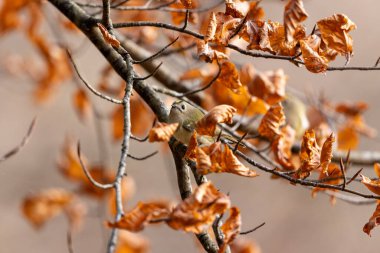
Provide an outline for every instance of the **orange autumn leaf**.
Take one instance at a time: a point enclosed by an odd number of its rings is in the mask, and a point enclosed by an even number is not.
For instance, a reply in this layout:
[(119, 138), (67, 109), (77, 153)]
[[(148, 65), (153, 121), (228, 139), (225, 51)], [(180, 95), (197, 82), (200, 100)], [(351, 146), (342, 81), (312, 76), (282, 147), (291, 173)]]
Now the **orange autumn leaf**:
[(352, 47), (353, 41), (351, 37), (348, 33), (352, 30), (356, 29), (356, 25), (344, 14), (334, 14), (333, 16), (322, 19), (316, 22), (319, 29), (322, 39), (328, 48), (334, 50), (340, 54), (349, 57), (352, 53), (353, 49)]
[(355, 116), (363, 114), (368, 108), (368, 104), (366, 102), (360, 101), (359, 102), (353, 103), (340, 103), (335, 106), (335, 111), (338, 113), (340, 113), (348, 117), (355, 117)]
[(370, 218), (368, 222), (364, 225), (363, 230), (363, 232), (367, 233), (370, 237), (371, 236), (371, 232), (376, 226), (380, 225), (380, 202), (378, 202), (378, 203), (375, 210), (373, 214)]
[(140, 201), (137, 206), (130, 211), (124, 214), (120, 220), (114, 223), (110, 222), (107, 223), (109, 227), (113, 228), (117, 228), (127, 230), (133, 232), (137, 232), (143, 230), (146, 225), (151, 221), (156, 219), (167, 218), (170, 213), (172, 208), (170, 203), (165, 201), (155, 201), (146, 203)]
[(296, 134), (294, 129), (291, 126), (287, 125), (281, 128), (281, 134), (275, 137), (274, 141), (271, 144), (271, 148), (274, 155), (276, 161), (287, 170), (294, 170), (295, 168), (291, 160), (291, 158), (292, 154), (291, 149), (295, 141)]
[(325, 141), (322, 147), (321, 152), (320, 161), (322, 172), (323, 173), (328, 173), (328, 167), (331, 162), (331, 160), (333, 156), (333, 145), (335, 141), (335, 137), (333, 133), (330, 134), (330, 135)]
[(197, 136), (197, 132), (195, 131), (193, 131), (193, 133), (187, 146), (187, 148), (186, 152), (184, 156), (184, 158), (193, 159), (197, 156), (196, 155), (198, 145)]
[(225, 159), (224, 164), (225, 168), (225, 172), (231, 173), (242, 176), (249, 177), (255, 177), (259, 175), (255, 172), (256, 171), (250, 169), (243, 165), (228, 147), (229, 146), (225, 146), (224, 157)]
[(338, 131), (338, 148), (342, 150), (351, 150), (356, 149), (359, 144), (359, 136), (353, 125), (350, 124), (345, 126)]
[(64, 211), (64, 208), (70, 204), (74, 197), (73, 194), (63, 189), (57, 188), (53, 188), (42, 191), (38, 193), (28, 195), (23, 201), (22, 208), (23, 213), (28, 220), (36, 228), (40, 228), (49, 220)]
[(220, 65), (221, 70), (220, 74), (216, 81), (220, 82), (228, 88), (235, 92), (239, 91), (238, 90), (242, 85), (239, 78), (239, 73), (237, 69), (236, 68), (235, 64), (229, 61), (225, 61)]
[(90, 116), (91, 110), (91, 104), (85, 91), (86, 90), (80, 89), (78, 89), (75, 93), (73, 98), (74, 108), (75, 108), (78, 115), (81, 120), (84, 120)]
[(192, 192), (192, 195), (176, 206), (170, 215), (167, 224), (174, 229), (179, 230), (183, 230), (187, 232), (200, 233), (210, 226), (215, 219), (215, 215), (220, 215), (226, 211), (230, 206), (230, 202), (229, 197), (216, 189), (211, 182), (205, 182)]
[(231, 124), (233, 118), (234, 112), (235, 114), (237, 110), (232, 106), (228, 105), (218, 105), (211, 109), (203, 118), (198, 121), (196, 131), (197, 129), (198, 134), (203, 135), (205, 135), (214, 136), (216, 129), (218, 123), (227, 123)]
[(211, 12), (208, 22), (207, 29), (206, 33), (204, 37), (204, 40), (206, 43), (213, 40), (215, 37), (215, 35), (217, 27), (217, 21), (216, 16), (214, 12)]
[(196, 165), (197, 173), (202, 174), (200, 175), (205, 175), (211, 172), (212, 165), (211, 160), (211, 159), (208, 155), (204, 150), (200, 148), (196, 148)]
[(380, 179), (375, 179), (373, 180), (363, 175), (360, 175), (362, 179), (361, 182), (362, 183), (372, 192), (378, 195), (380, 195)]
[(198, 174), (205, 175), (211, 173), (230, 173), (242, 176), (249, 177), (255, 177), (259, 175), (253, 170), (251, 170), (242, 164), (229, 148), (226, 144), (221, 144), (219, 141), (208, 146), (200, 148), (198, 147), (196, 151), (196, 166)]
[[(269, 108), (268, 104), (261, 99), (251, 95), (248, 90), (246, 86), (243, 86), (238, 89), (236, 93), (229, 89), (221, 83), (215, 82), (209, 90), (208, 92), (212, 97), (214, 104), (227, 104), (232, 106), (236, 108), (238, 113), (242, 115), (245, 111), (245, 115), (250, 116), (257, 114), (265, 114)], [(203, 103), (211, 102), (209, 100), (205, 100)]]
[(279, 103), (272, 105), (271, 107), (262, 119), (259, 126), (258, 131), (260, 135), (269, 139), (269, 140), (273, 140), (276, 136), (281, 135), (280, 128), (285, 122), (285, 117), (282, 105)]
[(321, 39), (316, 35), (311, 35), (305, 39), (300, 41), (300, 46), (305, 65), (305, 66), (310, 72), (315, 73), (322, 73), (326, 71), (328, 66), (328, 60), (319, 54), (318, 50), (319, 50), (321, 42)]
[(301, 23), (307, 19), (308, 15), (305, 9), (304, 10), (303, 1), (301, 0), (289, 0), (285, 7), (284, 14), (284, 15), (285, 37), (287, 42), (292, 42), (294, 39), (294, 35), (296, 31), (296, 29)]
[(219, 253), (224, 253), (227, 246), (232, 243), (239, 234), (241, 229), (241, 219), (240, 210), (236, 207), (231, 207), (229, 211), (230, 211), (230, 215), (224, 223), (221, 228), (222, 233), (223, 232), (224, 236), (223, 240), (223, 244), (220, 246)]
[(120, 46), (120, 42), (118, 41), (116, 37), (109, 32), (106, 27), (104, 27), (101, 23), (97, 23), (97, 25), (105, 41), (112, 46), (117, 48), (118, 47)]
[(169, 141), (172, 136), (173, 136), (179, 125), (179, 123), (171, 123), (173, 124), (162, 123), (158, 122), (155, 127), (152, 128), (149, 133), (149, 142), (165, 142)]
[(245, 17), (250, 7), (249, 3), (247, 1), (241, 0), (226, 0), (225, 3), (225, 7), (226, 7), (225, 11), (225, 15), (229, 15), (235, 18), (241, 18)]
[(123, 230), (119, 230), (121, 231), (118, 231), (118, 242), (117, 246), (115, 250), (115, 253), (148, 253), (149, 251), (149, 243), (147, 239), (146, 239), (141, 235), (136, 233), (132, 233), (128, 231)]
[(300, 159), (301, 165), (299, 169), (296, 174), (296, 177), (299, 178), (303, 179), (309, 176), (311, 171), (316, 170), (320, 165), (320, 154), (321, 150), (317, 143), (314, 130), (307, 130), (304, 135), (302, 141), (301, 146), (301, 150), (299, 155)]
[(275, 71), (268, 71), (255, 74), (248, 86), (248, 89), (251, 94), (263, 100), (270, 105), (280, 102), (285, 98), (285, 89), (287, 80), (287, 76), (281, 68)]
[(196, 42), (197, 46), (197, 50), (198, 56), (200, 59), (200, 60), (210, 63), (217, 59), (217, 60), (228, 59), (228, 56), (224, 53), (217, 50), (214, 50), (209, 44), (204, 42), (205, 41), (198, 41)]
[(188, 9), (193, 7), (192, 4), (192, 0), (180, 0), (180, 1), (184, 7)]
[(374, 170), (378, 178), (380, 178), (380, 163), (375, 163), (374, 166)]

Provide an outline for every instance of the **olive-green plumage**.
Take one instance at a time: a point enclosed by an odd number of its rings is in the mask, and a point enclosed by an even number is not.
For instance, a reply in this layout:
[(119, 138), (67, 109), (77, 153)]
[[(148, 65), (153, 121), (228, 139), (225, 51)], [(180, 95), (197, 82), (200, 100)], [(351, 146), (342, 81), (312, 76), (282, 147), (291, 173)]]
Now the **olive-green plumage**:
[(307, 110), (305, 105), (300, 99), (295, 96), (291, 94), (287, 94), (286, 98), (282, 103), (284, 109), (284, 113), (286, 118), (286, 122), (295, 130), (296, 134), (296, 138), (298, 138), (302, 137), (305, 131), (309, 126), (309, 122), (307, 116)]
[(172, 104), (169, 116), (169, 123), (179, 123), (179, 126), (175, 132), (174, 137), (181, 142), (185, 144), (188, 144), (193, 132), (196, 127), (196, 123), (205, 115), (202, 111), (188, 103), (184, 101), (177, 101)]

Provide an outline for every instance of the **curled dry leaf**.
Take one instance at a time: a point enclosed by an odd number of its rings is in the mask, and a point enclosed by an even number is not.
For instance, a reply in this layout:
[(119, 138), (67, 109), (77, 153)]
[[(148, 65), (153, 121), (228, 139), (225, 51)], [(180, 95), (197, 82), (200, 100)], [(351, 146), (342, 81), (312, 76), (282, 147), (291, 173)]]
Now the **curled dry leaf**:
[(359, 144), (359, 136), (357, 132), (352, 124), (348, 124), (348, 125), (343, 126), (343, 128), (339, 129), (338, 134), (338, 148), (341, 150), (352, 150), (357, 148)]
[(240, 210), (236, 207), (231, 207), (230, 210), (230, 215), (222, 226), (221, 229), (224, 235), (223, 242), (224, 243), (220, 246), (219, 253), (224, 253), (227, 246), (228, 245), (232, 243), (239, 234), (241, 229), (241, 219)]
[[(341, 184), (343, 180), (343, 179), (339, 178), (343, 176), (341, 170), (337, 164), (329, 164), (327, 170), (327, 174), (322, 171), (320, 173), (318, 180), (323, 182), (324, 184), (337, 185)], [(312, 191), (312, 197), (316, 197), (317, 192), (323, 191), (327, 191), (326, 190), (335, 192), (337, 190), (333, 189), (329, 189), (317, 187), (314, 187)], [(335, 196), (331, 194), (330, 199), (331, 204), (335, 204), (336, 200)]]
[(311, 171), (316, 170), (320, 165), (320, 154), (321, 150), (317, 143), (314, 130), (307, 130), (304, 135), (302, 141), (301, 146), (301, 150), (299, 155), (300, 159), (301, 165), (299, 169), (296, 174), (295, 173), (296, 178), (300, 178), (303, 179), (309, 176)]
[(378, 195), (380, 195), (380, 179), (375, 179), (373, 180), (363, 175), (360, 175), (362, 179), (361, 183), (362, 183), (372, 192)]
[(368, 222), (364, 225), (363, 230), (363, 232), (367, 233), (370, 237), (371, 236), (371, 232), (376, 226), (380, 225), (380, 202), (378, 202), (378, 203), (375, 210), (373, 214), (370, 218)]
[(325, 141), (322, 147), (320, 161), (322, 172), (327, 174), (328, 172), (328, 167), (331, 162), (331, 160), (333, 156), (333, 145), (335, 141), (335, 137), (333, 133), (330, 134), (330, 135)]
[(186, 152), (184, 156), (184, 158), (190, 159), (194, 159), (196, 156), (197, 149), (198, 145), (197, 136), (197, 132), (195, 131), (193, 131), (193, 133), (187, 146), (187, 148)]
[(262, 119), (259, 126), (258, 131), (260, 135), (269, 139), (270, 140), (274, 140), (277, 136), (281, 135), (280, 128), (285, 122), (285, 117), (282, 105), (278, 103), (271, 106), (271, 107)]
[(348, 33), (352, 30), (356, 29), (356, 25), (344, 14), (334, 14), (333, 16), (322, 19), (316, 22), (319, 29), (323, 42), (326, 44), (327, 48), (331, 49), (337, 52), (342, 55), (346, 55), (348, 58), (352, 53), (353, 49), (352, 47), (353, 41), (351, 37)]
[(213, 40), (215, 37), (217, 26), (217, 21), (216, 17), (215, 12), (211, 12), (210, 15), (208, 22), (207, 29), (206, 33), (204, 37), (204, 40), (206, 43)]
[(263, 100), (270, 105), (272, 105), (282, 101), (285, 97), (285, 89), (287, 80), (287, 76), (282, 69), (279, 69), (275, 71), (268, 71), (255, 74), (248, 86), (249, 91), (252, 95), (257, 97)]
[(294, 35), (296, 32), (296, 28), (301, 25), (301, 23), (307, 19), (308, 15), (305, 9), (304, 8), (303, 1), (301, 0), (289, 0), (285, 7), (284, 14), (284, 18), (285, 34), (286, 42), (292, 42), (294, 39)]
[(120, 42), (116, 39), (116, 37), (110, 33), (109, 32), (101, 23), (97, 23), (97, 25), (105, 41), (112, 46), (117, 48), (118, 47), (120, 46)]
[(294, 164), (292, 163), (291, 158), (292, 154), (291, 149), (295, 141), (296, 133), (294, 129), (288, 125), (287, 125), (281, 128), (281, 134), (275, 137), (275, 138), (271, 144), (271, 148), (274, 155), (275, 159), (284, 169), (289, 170), (294, 170), (295, 168)]
[(254, 177), (259, 175), (253, 170), (251, 170), (242, 164), (229, 148), (226, 144), (221, 144), (219, 141), (208, 146), (200, 148), (197, 148), (196, 157), (197, 165), (196, 163), (197, 172), (202, 175), (205, 175), (211, 173), (230, 173), (242, 176), (249, 177)]
[(178, 230), (183, 230), (188, 232), (199, 233), (203, 231), (213, 223), (216, 215), (220, 215), (226, 211), (230, 206), (230, 202), (229, 197), (216, 189), (211, 182), (206, 182), (198, 187), (193, 193), (192, 195), (176, 206), (171, 214), (167, 223), (171, 228)]
[(221, 83), (236, 93), (238, 90), (242, 85), (239, 78), (239, 73), (237, 69), (236, 68), (235, 64), (230, 61), (224, 61), (221, 65), (221, 72), (217, 80), (216, 81)]
[(165, 142), (169, 141), (177, 129), (179, 125), (179, 123), (171, 123), (173, 124), (162, 123), (158, 122), (155, 127), (152, 128), (149, 133), (149, 142)]
[(321, 38), (316, 35), (311, 35), (305, 39), (300, 41), (300, 46), (305, 65), (307, 69), (311, 72), (316, 73), (322, 73), (326, 71), (328, 66), (328, 60), (324, 57), (320, 55), (318, 51), (320, 47), (321, 43)]
[(380, 163), (375, 163), (374, 166), (374, 170), (378, 178), (380, 178)]
[(165, 201), (156, 201), (152, 202), (145, 203), (139, 202), (135, 208), (124, 215), (119, 221), (114, 223), (108, 221), (108, 226), (112, 228), (118, 228), (127, 230), (132, 232), (136, 232), (140, 231), (144, 229), (145, 225), (154, 220), (159, 219), (167, 219), (171, 211), (172, 207), (170, 203)]
[(198, 41), (196, 42), (197, 46), (197, 50), (198, 56), (200, 59), (200, 60), (210, 63), (217, 59), (218, 60), (228, 59), (228, 56), (222, 52), (213, 49), (209, 44), (204, 42), (205, 41)]
[(238, 113), (241, 114), (245, 113), (245, 115), (265, 114), (268, 111), (269, 107), (267, 103), (261, 99), (251, 95), (248, 90), (246, 86), (242, 86), (242, 87), (238, 89), (236, 93), (229, 89), (221, 83), (215, 82), (209, 90), (209, 93), (212, 97), (216, 105), (217, 104), (227, 104), (232, 106), (236, 108)]
[(225, 5), (226, 9), (225, 11), (225, 15), (229, 15), (235, 18), (242, 18), (246, 16), (249, 10), (250, 6), (248, 2), (243, 0), (225, 0)]
[(368, 108), (368, 104), (366, 102), (360, 101), (359, 102), (353, 103), (340, 103), (335, 106), (335, 111), (348, 117), (355, 117), (355, 116), (363, 114)]
[(149, 241), (146, 239), (141, 235), (136, 233), (132, 233), (128, 231), (123, 230), (119, 230), (121, 231), (118, 231), (118, 242), (117, 246), (115, 250), (115, 253), (147, 253), (149, 250)]
[(198, 134), (203, 135), (205, 135), (214, 136), (216, 129), (217, 124), (220, 123), (232, 123), (232, 119), (234, 114), (237, 110), (233, 107), (229, 105), (218, 105), (211, 109), (202, 119), (198, 121), (197, 125), (197, 129)]
[(22, 209), (23, 213), (28, 220), (36, 228), (41, 228), (47, 221), (61, 213), (73, 200), (74, 196), (73, 194), (63, 189), (57, 188), (51, 188), (53, 189), (48, 189), (35, 194), (31, 194), (24, 199), (22, 205)]
[(81, 120), (85, 120), (85, 119), (89, 118), (91, 111), (91, 104), (85, 91), (86, 90), (84, 90), (80, 88), (75, 93), (73, 99), (74, 107), (76, 110), (77, 114)]

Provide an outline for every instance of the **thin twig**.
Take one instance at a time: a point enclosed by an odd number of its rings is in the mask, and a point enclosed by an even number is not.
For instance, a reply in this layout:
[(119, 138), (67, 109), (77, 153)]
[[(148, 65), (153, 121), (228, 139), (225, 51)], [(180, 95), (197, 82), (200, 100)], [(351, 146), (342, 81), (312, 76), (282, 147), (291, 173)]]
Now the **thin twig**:
[(73, 66), (79, 78), (85, 85), (90, 91), (99, 97), (104, 99), (110, 102), (117, 104), (122, 104), (122, 101), (114, 98), (112, 98), (98, 91), (94, 88), (84, 79), (80, 73), (78, 68), (72, 57), (71, 52), (70, 54), (69, 50), (66, 50), (66, 51)]
[(151, 77), (155, 75), (163, 63), (164, 62), (160, 62), (158, 66), (155, 68), (153, 72), (148, 75), (144, 77), (135, 77), (134, 80), (146, 80)]
[(140, 161), (148, 159), (152, 157), (157, 154), (158, 154), (158, 151), (155, 151), (145, 156), (141, 157), (137, 157), (130, 154), (127, 155), (129, 158)]
[(178, 37), (175, 39), (167, 45), (160, 50), (154, 54), (142, 60), (137, 61), (133, 61), (133, 64), (141, 64), (148, 61), (152, 60), (158, 57), (164, 53), (164, 51), (176, 42), (178, 41), (179, 37)]
[(363, 169), (362, 167), (361, 169), (356, 172), (352, 177), (346, 184), (347, 185), (354, 181), (356, 179)]
[(36, 117), (35, 117), (30, 124), (28, 130), (26, 134), (23, 138), (21, 142), (15, 147), (2, 156), (0, 158), (0, 162), (2, 162), (6, 160), (16, 154), (27, 144), (34, 129), (36, 122)]
[(263, 223), (259, 225), (252, 229), (242, 232), (240, 232), (240, 235), (245, 235), (253, 232), (260, 228), (266, 224), (264, 221)]
[(93, 178), (91, 174), (88, 170), (84, 164), (82, 159), (81, 156), (81, 152), (80, 143), (78, 140), (77, 149), (77, 153), (80, 164), (86, 176), (91, 183), (95, 186), (101, 189), (109, 189), (115, 186), (113, 185), (115, 184), (102, 184), (98, 182)]
[(68, 230), (67, 229), (66, 238), (68, 250), (69, 253), (74, 253), (74, 251), (72, 243), (72, 230), (70, 228)]
[(112, 22), (110, 15), (110, 0), (103, 0), (103, 14), (102, 21), (103, 24), (111, 34), (113, 29)]
[(179, 98), (180, 98), (188, 96), (205, 90), (212, 86), (212, 85), (219, 77), (221, 73), (222, 69), (219, 62), (217, 60), (218, 66), (219, 68), (217, 73), (213, 78), (208, 84), (201, 88), (190, 91), (183, 93), (179, 96), (176, 97)]

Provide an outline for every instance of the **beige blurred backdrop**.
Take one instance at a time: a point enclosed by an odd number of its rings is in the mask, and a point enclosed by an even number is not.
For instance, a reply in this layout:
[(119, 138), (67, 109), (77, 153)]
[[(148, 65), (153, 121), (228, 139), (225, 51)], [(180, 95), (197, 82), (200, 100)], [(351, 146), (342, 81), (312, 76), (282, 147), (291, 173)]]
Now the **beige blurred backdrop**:
[[(72, 107), (72, 96), (75, 86), (71, 83), (63, 84), (48, 105), (36, 106), (31, 98), (32, 84), (27, 80), (11, 78), (1, 73), (0, 80), (0, 154), (4, 153), (20, 141), (33, 117), (37, 115), (38, 121), (29, 143), (19, 154), (0, 164), (0, 253), (27, 252), (31, 253), (50, 252), (67, 252), (66, 237), (67, 223), (63, 216), (55, 218), (39, 231), (34, 230), (22, 216), (20, 210), (21, 199), (28, 193), (51, 187), (63, 187), (75, 190), (75, 185), (64, 180), (56, 168), (56, 161), (66, 133), (81, 140), (83, 151), (92, 162), (98, 159), (97, 143), (93, 121), (84, 124), (79, 121)], [(247, 230), (265, 221), (266, 225), (255, 232), (244, 237), (258, 243), (264, 253), (282, 252), (286, 253), (355, 252), (379, 252), (380, 229), (375, 229), (371, 238), (362, 232), (362, 228), (374, 210), (375, 206), (356, 206), (339, 201), (332, 207), (327, 196), (319, 195), (313, 200), (309, 190), (278, 180), (272, 180), (263, 172), (259, 178), (251, 179), (230, 175), (211, 175), (211, 179), (223, 192), (229, 192), (233, 203), (242, 209), (243, 230)], [(310, 92), (316, 95), (323, 91), (326, 96), (335, 101), (350, 101), (365, 100), (371, 107), (364, 116), (370, 126), (380, 130), (379, 110), (380, 102), (379, 72), (360, 72), (356, 71), (334, 72), (317, 75), (284, 61), (256, 59), (241, 56), (238, 62), (251, 62), (260, 70), (283, 68), (289, 76), (288, 85), (300, 91)], [(354, 43), (354, 54), (350, 66), (372, 66), (379, 56), (380, 33), (378, 26), (380, 22), (380, 2), (375, 0), (333, 0), (329, 1), (305, 0), (305, 6), (310, 16), (306, 23), (309, 32), (317, 20), (335, 13), (345, 13), (357, 24), (357, 30), (352, 32)], [(127, 171), (136, 181), (137, 192), (126, 208), (132, 208), (137, 201), (164, 198), (179, 200), (172, 157), (162, 152), (144, 163), (128, 159)], [(197, 252), (192, 235), (174, 231), (163, 225), (149, 226), (142, 233), (150, 242), (152, 252)], [(101, 228), (103, 221), (96, 217), (96, 210), (92, 202), (86, 200), (91, 206), (82, 230), (73, 235), (74, 252), (104, 252), (107, 238)], [(100, 75), (99, 70), (104, 64), (104, 60), (92, 46), (86, 46), (81, 54), (76, 56), (81, 71), (88, 81), (94, 84)], [(21, 35), (12, 34), (0, 39), (0, 60), (11, 53), (33, 56), (33, 51)], [(284, 2), (263, 0), (262, 4), (269, 19), (281, 21)], [(161, 147), (154, 145), (144, 145), (132, 141), (131, 154), (142, 156)], [(361, 149), (379, 150), (379, 142), (375, 140), (364, 140), (361, 144)], [(119, 155), (119, 143), (110, 144), (112, 164), (116, 166)], [(91, 99), (101, 107), (107, 106), (95, 96)], [(332, 64), (342, 66), (344, 58)], [(364, 186), (358, 186), (360, 190), (368, 193)], [(170, 61), (166, 59), (163, 64), (170, 65)], [(372, 169), (366, 173), (372, 177)], [(82, 42), (75, 41), (77, 47)], [(46, 10), (53, 11), (53, 7)]]

